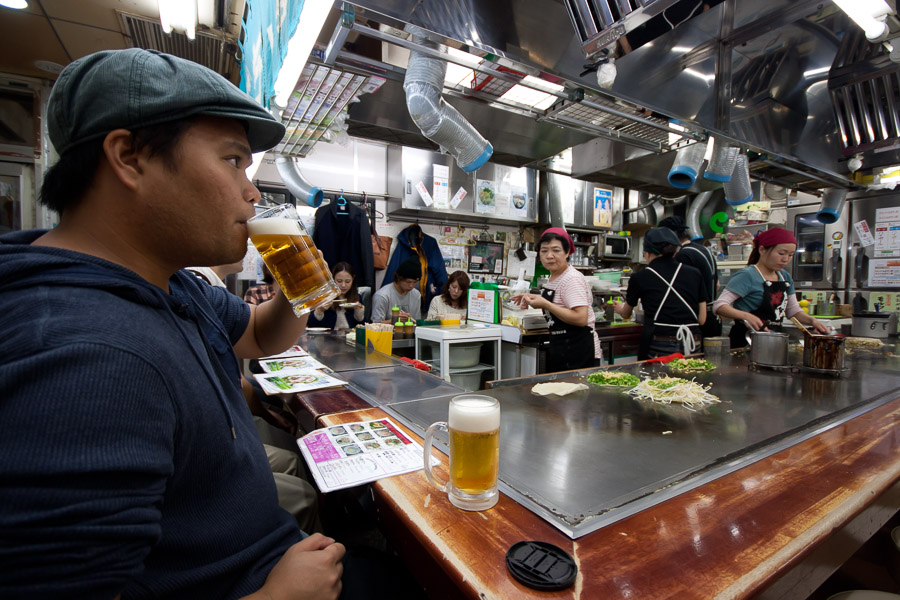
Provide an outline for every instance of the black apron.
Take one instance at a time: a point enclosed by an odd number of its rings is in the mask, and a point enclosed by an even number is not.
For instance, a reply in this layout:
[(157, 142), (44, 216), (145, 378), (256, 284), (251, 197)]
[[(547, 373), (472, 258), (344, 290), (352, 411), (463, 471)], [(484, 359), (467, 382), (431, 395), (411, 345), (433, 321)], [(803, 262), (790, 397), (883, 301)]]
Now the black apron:
[[(647, 269), (651, 272), (667, 286), (666, 292), (652, 319), (652, 326), (644, 328), (649, 329), (650, 335), (642, 336), (640, 352), (640, 356), (645, 356), (649, 358), (651, 354), (657, 354), (651, 347), (655, 336), (676, 337), (677, 345), (681, 347), (682, 353), (686, 356), (694, 352), (698, 344), (694, 337), (695, 332), (699, 333), (699, 325), (696, 313), (687, 301), (675, 290), (674, 285), (683, 264), (679, 263), (671, 281), (668, 281), (654, 269), (648, 265)], [(670, 293), (674, 295), (688, 310), (695, 317), (695, 322), (684, 324), (675, 324), (659, 321), (660, 312), (670, 297)]]
[[(550, 334), (549, 347), (546, 357), (546, 372), (555, 372), (585, 368), (595, 366), (593, 330), (587, 326), (578, 326), (566, 323), (560, 319), (545, 311), (547, 317)], [(555, 295), (555, 290), (543, 289), (540, 295), (552, 303)]]
[(714, 337), (721, 336), (722, 332), (722, 325), (721, 321), (715, 314), (712, 309), (713, 302), (716, 300), (715, 295), (717, 283), (717, 264), (710, 250), (704, 247), (699, 248), (691, 245), (687, 245), (682, 247), (681, 251), (691, 251), (700, 255), (709, 267), (712, 277), (712, 297), (707, 302), (706, 310), (707, 314), (704, 324), (699, 326), (702, 337)]
[[(748, 312), (762, 319), (765, 323), (772, 322), (781, 323), (785, 315), (789, 296), (788, 289), (788, 283), (782, 276), (780, 272), (777, 273), (779, 281), (767, 281), (757, 267), (753, 266), (764, 280), (763, 295), (762, 301), (759, 307)], [(744, 321), (735, 321), (729, 335), (731, 348), (742, 348), (747, 346), (746, 336), (748, 328)]]

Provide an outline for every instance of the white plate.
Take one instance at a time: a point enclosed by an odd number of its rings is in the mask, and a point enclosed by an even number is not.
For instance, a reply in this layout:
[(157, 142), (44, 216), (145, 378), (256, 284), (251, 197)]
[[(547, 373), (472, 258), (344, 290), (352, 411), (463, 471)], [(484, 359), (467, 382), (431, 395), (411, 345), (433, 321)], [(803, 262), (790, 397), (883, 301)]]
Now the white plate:
[(331, 331), (331, 329), (326, 327), (307, 327), (306, 330), (308, 332), (326, 332)]

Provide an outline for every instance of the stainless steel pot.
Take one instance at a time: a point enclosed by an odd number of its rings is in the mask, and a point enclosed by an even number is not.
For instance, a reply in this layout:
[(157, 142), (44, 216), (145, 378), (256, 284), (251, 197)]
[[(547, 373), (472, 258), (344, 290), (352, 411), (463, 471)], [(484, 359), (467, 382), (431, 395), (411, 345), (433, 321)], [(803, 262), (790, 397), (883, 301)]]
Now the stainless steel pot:
[(832, 371), (840, 371), (843, 367), (845, 337), (841, 335), (813, 335), (805, 337), (803, 360), (805, 367), (821, 370)]
[(891, 335), (896, 334), (898, 330), (898, 317), (897, 313), (861, 312), (852, 314), (852, 335), (858, 337), (882, 338), (887, 338)]
[(750, 345), (750, 362), (765, 366), (786, 366), (788, 363), (788, 343), (789, 335), (785, 333), (748, 330), (747, 340)]

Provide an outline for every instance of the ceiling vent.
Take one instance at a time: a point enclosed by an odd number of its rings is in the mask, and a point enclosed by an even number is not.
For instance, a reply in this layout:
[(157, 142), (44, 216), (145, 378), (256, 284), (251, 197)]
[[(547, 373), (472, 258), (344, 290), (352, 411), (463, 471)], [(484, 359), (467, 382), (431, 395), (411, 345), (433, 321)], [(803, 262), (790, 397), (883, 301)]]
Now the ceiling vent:
[(674, 4), (679, 0), (565, 0), (565, 4), (574, 27), (580, 39), (586, 56), (591, 57), (601, 50), (648, 20)]
[(156, 50), (186, 59), (210, 68), (233, 82), (240, 81), (240, 64), (236, 58), (238, 47), (235, 39), (218, 32), (197, 31), (195, 40), (190, 40), (183, 34), (175, 32), (168, 34), (164, 32), (159, 21), (131, 14), (119, 12), (124, 34), (131, 40), (132, 46), (150, 50)]

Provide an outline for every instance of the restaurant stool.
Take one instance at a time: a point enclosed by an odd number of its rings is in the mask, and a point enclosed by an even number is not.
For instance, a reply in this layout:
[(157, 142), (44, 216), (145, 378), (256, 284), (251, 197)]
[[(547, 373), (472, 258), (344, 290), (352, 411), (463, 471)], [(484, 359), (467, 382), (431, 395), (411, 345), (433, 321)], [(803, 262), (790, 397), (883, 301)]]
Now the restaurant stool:
[(831, 596), (826, 600), (900, 600), (900, 595), (886, 592), (867, 590), (852, 590), (838, 593)]

